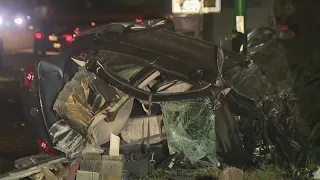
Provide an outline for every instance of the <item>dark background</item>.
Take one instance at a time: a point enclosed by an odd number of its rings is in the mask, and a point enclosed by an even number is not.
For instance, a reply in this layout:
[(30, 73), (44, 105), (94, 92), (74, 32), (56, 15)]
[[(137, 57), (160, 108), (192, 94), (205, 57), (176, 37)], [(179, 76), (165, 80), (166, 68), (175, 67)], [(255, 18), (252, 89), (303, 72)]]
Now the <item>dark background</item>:
[[(298, 96), (300, 105), (299, 113), (306, 123), (305, 136), (309, 133), (311, 128), (319, 121), (320, 103), (320, 35), (319, 31), (320, 27), (320, 19), (318, 13), (320, 5), (320, 0), (303, 0), (294, 2), (295, 12), (287, 18), (283, 19), (288, 19), (285, 23), (296, 26), (296, 36), (291, 40), (281, 42), (285, 47), (288, 52), (282, 52), (286, 57), (292, 71), (296, 75), (295, 79), (294, 90)], [(3, 67), (0, 73), (0, 172), (13, 167), (13, 160), (31, 154), (36, 154), (38, 151), (37, 143), (30, 135), (28, 128), (24, 124), (25, 117), (19, 92), (20, 88), (20, 81), (23, 77), (22, 71), (45, 57), (35, 56), (30, 53), (11, 52), (13, 53), (3, 55)], [(171, 11), (171, 0), (93, 0), (89, 1), (79, 0), (0, 0), (0, 6), (4, 9), (20, 12), (31, 12), (36, 6), (45, 5), (52, 7), (53, 17), (58, 15), (71, 14), (86, 16), (113, 13), (123, 14), (132, 12), (143, 13), (161, 13)], [(262, 0), (248, 0), (248, 7), (260, 7)], [(222, 8), (233, 8), (233, 0), (222, 0)], [(2, 162), (8, 162), (5, 168), (1, 167)], [(14, 80), (5, 80), (12, 77)]]

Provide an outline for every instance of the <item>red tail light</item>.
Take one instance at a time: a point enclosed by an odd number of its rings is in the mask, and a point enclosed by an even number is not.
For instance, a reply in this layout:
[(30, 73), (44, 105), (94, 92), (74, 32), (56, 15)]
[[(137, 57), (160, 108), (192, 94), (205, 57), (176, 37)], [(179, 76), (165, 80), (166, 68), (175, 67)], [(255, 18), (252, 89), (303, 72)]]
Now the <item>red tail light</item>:
[(73, 40), (73, 36), (71, 35), (67, 35), (66, 34), (65, 39), (67, 42), (71, 42)]
[(38, 139), (37, 142), (38, 140), (38, 144), (41, 151), (47, 153), (51, 155), (54, 155), (55, 153), (51, 148), (47, 141), (46, 141), (42, 139)]
[(141, 18), (136, 18), (136, 22), (139, 23), (143, 21)]
[(34, 76), (35, 74), (33, 70), (31, 68), (29, 71), (28, 69), (25, 73), (24, 81), (25, 79), (24, 83), (25, 81), (25, 86), (28, 87), (29, 87), (30, 92), (32, 90), (30, 86), (33, 80), (34, 80)]
[(40, 40), (41, 39), (43, 38), (43, 34), (38, 32), (36, 33), (35, 34), (35, 38)]

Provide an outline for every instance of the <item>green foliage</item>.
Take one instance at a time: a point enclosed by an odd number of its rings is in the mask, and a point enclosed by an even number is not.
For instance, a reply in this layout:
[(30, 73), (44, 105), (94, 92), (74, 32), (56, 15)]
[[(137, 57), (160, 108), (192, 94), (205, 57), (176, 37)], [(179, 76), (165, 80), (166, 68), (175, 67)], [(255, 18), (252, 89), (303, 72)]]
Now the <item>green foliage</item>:
[(285, 173), (286, 172), (279, 167), (277, 166), (273, 166), (267, 165), (269, 166), (263, 166), (259, 169), (251, 170), (247, 170), (249, 171), (244, 172), (244, 179), (247, 180), (271, 180), (275, 179), (280, 180), (287, 180), (285, 177), (284, 179)]
[[(177, 171), (160, 171), (162, 170), (153, 171), (150, 175), (146, 176), (140, 178), (140, 180), (162, 180), (182, 178), (187, 179), (195, 179), (198, 177), (202, 177), (206, 176), (211, 177), (218, 177), (218, 176), (221, 171), (207, 167), (207, 168), (194, 169), (190, 170), (184, 170), (184, 171), (179, 173), (179, 174), (183, 174), (184, 177), (179, 177)], [(286, 173), (283, 169), (278, 166), (265, 165), (258, 169), (252, 169), (244, 172), (244, 179), (247, 180), (274, 180), (272, 179), (281, 180), (290, 180), (286, 178), (285, 177)]]
[(285, 81), (285, 84), (286, 82), (289, 86), (293, 86), (294, 82), (295, 83), (297, 76), (294, 72), (288, 69), (282, 69), (281, 71), (281, 75), (280, 79), (281, 77), (280, 81), (283, 80), (281, 81)]

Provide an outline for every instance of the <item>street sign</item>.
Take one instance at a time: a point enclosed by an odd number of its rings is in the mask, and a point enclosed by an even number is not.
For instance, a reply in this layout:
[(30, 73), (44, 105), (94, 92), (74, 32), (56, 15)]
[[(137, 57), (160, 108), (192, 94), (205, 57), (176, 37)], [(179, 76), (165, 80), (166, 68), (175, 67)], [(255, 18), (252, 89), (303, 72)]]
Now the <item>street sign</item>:
[(221, 0), (172, 0), (172, 13), (175, 14), (200, 14), (215, 13), (219, 13), (221, 10)]

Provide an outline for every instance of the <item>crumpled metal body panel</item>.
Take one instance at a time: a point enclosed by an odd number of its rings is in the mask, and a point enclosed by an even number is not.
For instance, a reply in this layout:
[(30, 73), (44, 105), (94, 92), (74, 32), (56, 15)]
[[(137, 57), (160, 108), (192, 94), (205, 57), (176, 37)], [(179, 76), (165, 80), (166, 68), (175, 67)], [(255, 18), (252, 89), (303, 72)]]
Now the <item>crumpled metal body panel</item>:
[(92, 109), (87, 102), (89, 95), (89, 91), (90, 85), (94, 79), (94, 75), (91, 73), (84, 70), (79, 70), (75, 75), (64, 87), (62, 91), (59, 94), (55, 103), (54, 104), (53, 108), (61, 117), (66, 119), (70, 125), (71, 125), (81, 134), (85, 135), (88, 127), (92, 120), (93, 113)]
[(88, 137), (91, 143), (100, 145), (108, 141), (110, 133), (119, 134), (125, 125), (131, 112), (133, 103), (133, 99), (128, 97), (127, 95), (103, 82), (92, 73), (89, 72), (83, 68), (79, 68), (79, 70), (71, 80), (67, 83), (59, 94), (53, 108), (61, 118), (65, 119), (65, 121), (75, 132), (84, 137)]
[(74, 159), (79, 156), (85, 153), (103, 153), (102, 149), (98, 147), (96, 147), (90, 142), (89, 142), (87, 138), (78, 133), (69, 126), (64, 120), (61, 120), (57, 122), (50, 128), (49, 132), (51, 136), (53, 139), (53, 143), (55, 144), (55, 148), (60, 151), (66, 154), (67, 158), (70, 159)]
[[(158, 65), (164, 67), (173, 71), (181, 73), (190, 77), (195, 76), (201, 80), (205, 81), (210, 82), (217, 76), (217, 65), (216, 61), (217, 55), (217, 51), (218, 47), (208, 42), (195, 38), (176, 33), (163, 29), (158, 29), (153, 31), (143, 32), (138, 32), (128, 35), (128, 41), (136, 46), (142, 47), (154, 51), (159, 52), (173, 58), (170, 62), (162, 61), (160, 59), (156, 61), (152, 61), (152, 64)], [(240, 56), (231, 51), (224, 49), (225, 56), (227, 57), (228, 61), (225, 61), (224, 70), (225, 71), (245, 61), (245, 57)], [(184, 70), (188, 70), (188, 74), (180, 72)]]
[[(139, 32), (133, 33), (128, 35), (128, 42), (139, 47), (145, 48), (152, 51), (164, 54), (167, 56), (175, 58), (177, 62), (178, 61), (192, 65), (192, 67), (183, 67), (176, 70), (178, 71), (184, 68), (190, 68), (194, 71), (211, 67), (215, 68), (214, 50), (214, 46), (208, 43), (195, 38), (190, 37), (179, 34), (163, 29), (158, 29), (153, 31), (143, 32)], [(167, 64), (167, 67), (173, 66), (173, 64)], [(155, 61), (155, 64), (161, 63), (161, 61), (157, 62)], [(154, 60), (151, 59), (147, 61), (153, 62)]]
[[(88, 57), (86, 57), (88, 70), (93, 72), (104, 81), (109, 83), (120, 90), (130, 95), (142, 100), (148, 100), (151, 94), (153, 101), (164, 101), (192, 97), (196, 95), (206, 96), (210, 95), (210, 88), (217, 77), (216, 57), (217, 46), (204, 41), (175, 33), (162, 28), (150, 28), (129, 33), (99, 32), (95, 42), (87, 51)], [(167, 80), (171, 80), (178, 79), (189, 83), (195, 86), (195, 88), (185, 93), (177, 93), (172, 96), (169, 94), (146, 93), (135, 88), (138, 81), (151, 72), (158, 71), (166, 75)], [(122, 78), (119, 78), (119, 75), (105, 65), (116, 58), (120, 60), (127, 57), (131, 57), (131, 62), (136, 65), (143, 67), (143, 73), (137, 74), (138, 78), (134, 77), (128, 82)], [(224, 53), (226, 61), (224, 62), (223, 71), (227, 71), (246, 61), (246, 58), (225, 49)]]
[[(209, 100), (219, 101), (219, 95), (223, 89), (215, 87), (215, 80), (224, 73), (240, 65), (245, 65), (248, 63), (245, 58), (228, 51), (224, 51), (218, 55), (217, 50), (214, 45), (192, 38), (186, 37), (159, 29), (151, 29), (153, 30), (138, 31), (128, 35), (136, 38), (136, 39), (128, 37), (121, 39), (116, 38), (106, 35), (100, 45), (95, 48), (96, 52), (88, 57), (88, 62), (86, 67), (107, 83), (111, 84), (118, 89), (142, 101), (154, 103), (165, 103), (169, 104), (180, 103), (185, 100), (195, 98), (213, 98)], [(188, 134), (184, 133), (180, 134), (180, 138), (176, 139), (172, 138), (168, 140), (174, 144), (176, 151), (187, 153), (189, 158), (194, 162), (206, 156), (214, 162), (216, 157), (215, 152), (210, 150), (214, 147), (209, 147), (208, 142), (202, 139), (198, 139), (190, 138)], [(162, 81), (179, 80), (191, 84), (192, 88), (182, 92), (168, 92), (160, 93), (156, 91), (147, 91), (138, 87), (143, 80), (151, 76), (158, 71), (163, 77)], [(223, 127), (221, 135), (227, 134), (228, 139), (223, 143), (228, 147), (223, 147), (222, 151), (227, 152), (234, 147), (240, 147), (236, 150), (241, 157), (241, 140), (237, 138), (236, 123), (225, 102), (222, 113), (224, 117), (219, 117), (218, 121), (222, 122), (227, 121)], [(136, 76), (129, 80), (121, 78), (117, 72), (113, 69), (113, 62), (119, 62), (129, 57), (131, 58), (131, 63), (124, 63), (124, 65), (135, 64), (144, 68), (136, 74)], [(181, 147), (176, 143), (181, 143), (181, 139), (188, 141), (190, 146), (198, 146), (200, 150), (197, 155), (191, 157), (191, 151), (187, 151), (187, 147)], [(250, 105), (254, 104), (251, 99), (234, 92), (235, 104), (239, 96)], [(165, 117), (165, 121), (173, 121), (167, 128), (173, 127), (176, 128), (178, 119)], [(181, 111), (181, 119), (185, 120), (193, 118), (184, 116), (188, 109)], [(210, 115), (204, 118), (199, 118), (198, 124), (201, 124), (201, 120), (210, 119)], [(176, 129), (169, 129), (168, 133), (177, 134)], [(211, 145), (215, 146), (216, 142), (214, 138), (210, 139)], [(215, 132), (215, 127), (211, 126), (211, 130)], [(210, 53), (208, 49), (212, 49), (210, 55), (205, 53)], [(188, 122), (183, 125), (183, 127), (188, 126)], [(170, 111), (166, 110), (161, 112), (166, 113)], [(195, 55), (200, 53), (200, 58)], [(169, 43), (174, 41), (173, 46)], [(206, 148), (208, 151), (201, 151)], [(189, 49), (189, 45), (194, 49)], [(156, 41), (160, 38), (163, 40)]]
[[(217, 46), (202, 40), (186, 36), (163, 29), (159, 28), (153, 28), (139, 31), (128, 34), (120, 34), (110, 33), (100, 34), (97, 39), (97, 41), (92, 48), (94, 51), (107, 50), (114, 53), (132, 56), (136, 58), (134, 63), (140, 63), (154, 68), (161, 71), (169, 73), (178, 78), (182, 78), (197, 83), (200, 81), (210, 82), (217, 77), (216, 60), (216, 56)], [(225, 56), (229, 60), (225, 62), (224, 68), (227, 70), (238, 65), (239, 63), (243, 62), (247, 59), (231, 51), (225, 50)]]

